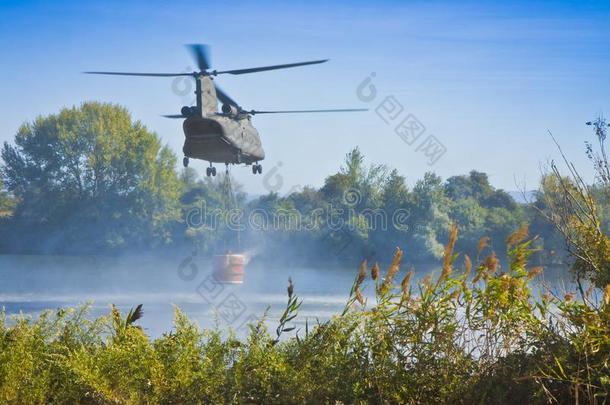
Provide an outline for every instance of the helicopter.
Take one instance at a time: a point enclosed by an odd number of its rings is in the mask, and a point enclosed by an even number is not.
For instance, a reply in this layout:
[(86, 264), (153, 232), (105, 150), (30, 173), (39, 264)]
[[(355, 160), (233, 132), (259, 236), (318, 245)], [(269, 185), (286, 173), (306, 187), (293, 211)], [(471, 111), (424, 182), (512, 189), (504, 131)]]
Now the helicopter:
[[(172, 77), (189, 76), (195, 79), (196, 106), (183, 106), (178, 114), (163, 115), (167, 118), (183, 119), (183, 129), (185, 137), (183, 148), (183, 166), (188, 167), (190, 159), (199, 159), (211, 163), (206, 169), (206, 176), (216, 176), (216, 168), (213, 163), (224, 163), (227, 169), (230, 164), (240, 164), (251, 165), (253, 174), (262, 174), (262, 166), (259, 162), (265, 159), (265, 154), (258, 132), (252, 123), (252, 116), (260, 114), (350, 112), (368, 110), (359, 108), (341, 109), (293, 110), (264, 111), (244, 109), (214, 83), (214, 77), (224, 74), (237, 75), (325, 63), (328, 59), (223, 71), (211, 70), (206, 46), (199, 44), (186, 45), (192, 53), (199, 70), (185, 73), (148, 73), (93, 71), (82, 72), (87, 74), (156, 77)], [(218, 100), (223, 104), (218, 112)]]

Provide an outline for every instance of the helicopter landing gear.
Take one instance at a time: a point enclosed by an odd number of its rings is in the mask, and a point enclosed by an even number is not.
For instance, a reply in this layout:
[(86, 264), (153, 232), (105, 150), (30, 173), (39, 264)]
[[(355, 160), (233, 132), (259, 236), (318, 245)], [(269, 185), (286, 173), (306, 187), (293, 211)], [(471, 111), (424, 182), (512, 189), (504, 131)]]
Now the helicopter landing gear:
[(185, 156), (184, 158), (183, 156), (183, 165), (185, 168), (188, 167), (189, 163), (189, 158)]
[(207, 177), (211, 177), (209, 176), (215, 177), (217, 173), (216, 170), (216, 168), (210, 165), (210, 167), (206, 168), (206, 173)]
[(255, 174), (262, 174), (262, 165), (258, 164), (253, 164), (252, 167), (252, 173)]

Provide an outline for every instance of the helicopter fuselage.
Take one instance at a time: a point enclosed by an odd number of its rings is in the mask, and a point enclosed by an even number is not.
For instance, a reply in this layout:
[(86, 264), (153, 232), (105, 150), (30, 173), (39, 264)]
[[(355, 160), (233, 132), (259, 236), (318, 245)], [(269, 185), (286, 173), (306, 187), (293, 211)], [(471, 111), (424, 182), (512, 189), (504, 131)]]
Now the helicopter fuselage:
[(200, 159), (215, 163), (238, 164), (250, 164), (264, 160), (265, 155), (258, 132), (251, 123), (250, 117), (246, 115), (238, 116), (223, 115), (218, 114), (204, 117), (195, 116), (187, 118), (183, 123), (185, 138), (183, 149), (184, 155), (189, 158)]

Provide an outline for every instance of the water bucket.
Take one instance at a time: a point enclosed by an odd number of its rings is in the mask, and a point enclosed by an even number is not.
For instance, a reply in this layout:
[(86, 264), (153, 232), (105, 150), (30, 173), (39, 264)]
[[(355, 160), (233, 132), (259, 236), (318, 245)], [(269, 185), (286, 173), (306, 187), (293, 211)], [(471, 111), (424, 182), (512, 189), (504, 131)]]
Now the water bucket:
[(213, 275), (216, 281), (220, 283), (239, 284), (243, 283), (244, 271), (246, 260), (245, 256), (241, 254), (227, 254), (223, 255), (216, 255), (213, 259)]

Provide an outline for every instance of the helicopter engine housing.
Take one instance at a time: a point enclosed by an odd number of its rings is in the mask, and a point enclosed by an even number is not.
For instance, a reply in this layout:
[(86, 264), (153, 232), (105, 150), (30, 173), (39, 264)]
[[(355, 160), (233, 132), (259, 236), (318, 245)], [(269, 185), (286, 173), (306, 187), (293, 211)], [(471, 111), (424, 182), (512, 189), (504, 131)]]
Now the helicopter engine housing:
[(183, 106), (181, 109), (181, 114), (185, 117), (189, 117), (195, 115), (197, 108), (195, 107)]
[(224, 114), (235, 116), (239, 113), (238, 109), (234, 106), (229, 104), (223, 104), (221, 109)]

